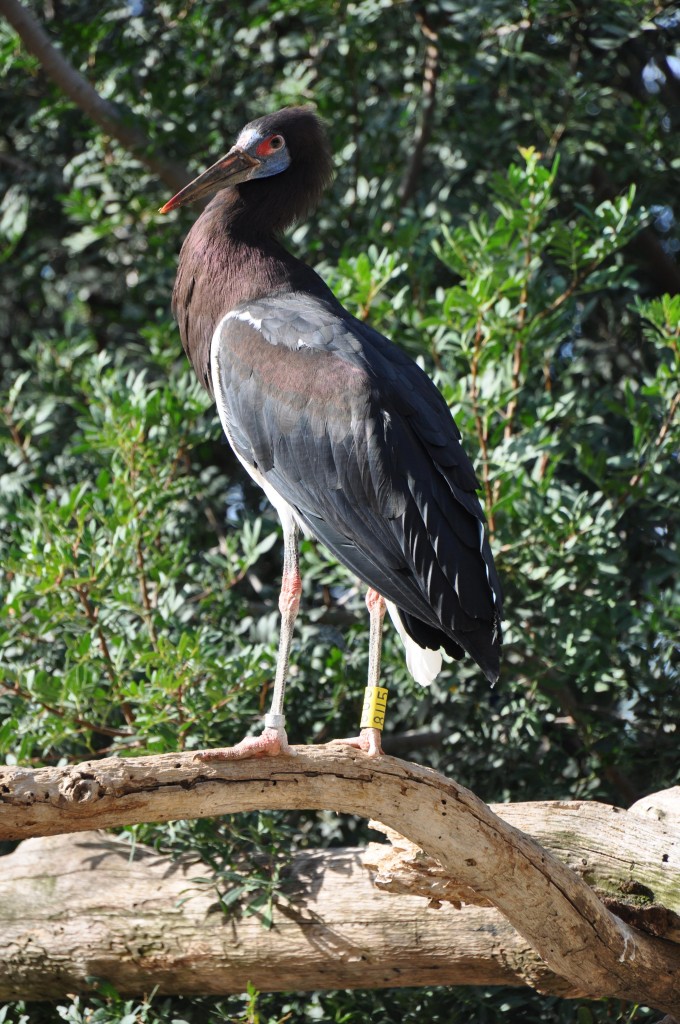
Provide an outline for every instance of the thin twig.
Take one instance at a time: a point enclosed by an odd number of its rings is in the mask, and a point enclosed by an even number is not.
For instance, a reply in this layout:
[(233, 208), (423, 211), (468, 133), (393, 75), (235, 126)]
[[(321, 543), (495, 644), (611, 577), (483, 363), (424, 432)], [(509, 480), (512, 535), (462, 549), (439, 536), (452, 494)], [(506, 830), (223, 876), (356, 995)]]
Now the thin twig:
[[(10, 686), (0, 686), (0, 692), (7, 692), (29, 702), (35, 702), (47, 712), (61, 718), (67, 718), (73, 723), (83, 729), (99, 734), (111, 737), (131, 737), (128, 729), (119, 729), (102, 725), (77, 716), (70, 715), (66, 710), (55, 706), (43, 700), (39, 697), (20, 687), (17, 682)], [(99, 755), (103, 751), (98, 751)]]
[(482, 321), (479, 320), (475, 334), (474, 350), (470, 370), (471, 377), (470, 392), (470, 398), (482, 460), (482, 480), (487, 508), (487, 518), (490, 535), (492, 539), (495, 531), (495, 520), (493, 511), (494, 499), (489, 472), (488, 433), (488, 429), (482, 418), (479, 401), (478, 369), (482, 346)]
[(399, 198), (402, 204), (406, 204), (416, 192), (424, 158), (424, 154), (432, 133), (436, 101), (436, 88), (439, 71), (439, 58), (438, 35), (428, 22), (425, 11), (416, 11), (416, 18), (426, 42), (424, 61), (422, 91), (423, 101), (420, 119), (413, 143), (411, 157), (399, 187)]
[(17, 172), (21, 174), (35, 173), (36, 168), (5, 150), (0, 150), (0, 163), (3, 163)]
[(573, 275), (572, 280), (568, 286), (552, 303), (538, 311), (531, 319), (532, 325), (540, 322), (558, 310), (577, 290), (580, 286), (590, 275), (607, 257), (593, 259), (579, 271)]
[[(75, 588), (88, 620), (96, 632), (101, 652), (104, 659), (106, 672), (111, 682), (115, 684), (117, 680), (117, 674), (110, 653), (104, 632), (98, 619), (98, 611), (90, 600), (87, 589), (84, 585), (77, 583)], [(132, 726), (134, 722), (134, 712), (127, 701), (122, 701), (120, 707), (127, 725)]]
[[(513, 356), (511, 375), (511, 391), (505, 414), (504, 439), (509, 440), (514, 433), (516, 412), (518, 407), (518, 400), (524, 351), (524, 335), (528, 298), (528, 289), (527, 280), (532, 256), (531, 243), (531, 232), (534, 226), (530, 224), (526, 242), (524, 256), (524, 268), (525, 274), (520, 293), (516, 332), (516, 338)], [(501, 483), (500, 478), (495, 481), (493, 488), (494, 504), (499, 500)]]
[(157, 636), (154, 625), (153, 618), (153, 608), (149, 593), (144, 555), (141, 538), (139, 533), (136, 540), (136, 559), (138, 571), (138, 578), (144, 611), (144, 616), (152, 645), (155, 649), (157, 646)]
[[(667, 415), (665, 416), (657, 435), (651, 446), (652, 453), (656, 450), (661, 447), (677, 415), (680, 405), (680, 390), (672, 398)], [(642, 479), (643, 471), (639, 470), (629, 479), (629, 488), (635, 489)], [(651, 458), (648, 464), (651, 465)]]
[(18, 450), (21, 459), (26, 465), (30, 465), (30, 460), (26, 453), (25, 447), (28, 443), (27, 439), (22, 438), (21, 434), (13, 418), (9, 406), (2, 407), (2, 414), (13, 442)]

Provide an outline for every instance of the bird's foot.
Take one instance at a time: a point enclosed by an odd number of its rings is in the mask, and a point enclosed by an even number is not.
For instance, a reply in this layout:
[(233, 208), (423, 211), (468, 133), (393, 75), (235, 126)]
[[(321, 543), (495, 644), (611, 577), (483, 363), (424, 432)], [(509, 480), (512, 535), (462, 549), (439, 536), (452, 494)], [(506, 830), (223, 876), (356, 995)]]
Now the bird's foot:
[(285, 728), (280, 726), (275, 728), (267, 727), (258, 736), (246, 737), (233, 747), (211, 749), (197, 752), (194, 756), (194, 760), (209, 761), (236, 760), (269, 756), (273, 757), (282, 754), (294, 756), (295, 752), (289, 745)]
[(359, 736), (343, 739), (336, 739), (331, 741), (332, 744), (348, 745), (354, 748), (362, 750), (372, 757), (378, 756), (383, 754), (381, 742), (381, 730), (373, 728), (363, 728), (360, 732)]

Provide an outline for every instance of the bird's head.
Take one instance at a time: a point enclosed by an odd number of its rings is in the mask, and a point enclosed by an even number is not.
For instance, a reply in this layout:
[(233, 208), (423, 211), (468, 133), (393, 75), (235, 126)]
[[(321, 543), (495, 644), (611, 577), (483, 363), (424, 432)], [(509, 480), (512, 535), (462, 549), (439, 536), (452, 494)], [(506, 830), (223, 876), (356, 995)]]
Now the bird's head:
[[(310, 107), (290, 107), (254, 120), (243, 128), (232, 148), (167, 202), (159, 211), (165, 213), (227, 188), (239, 187), (242, 196), (250, 200), (255, 208), (261, 200), (279, 197), (281, 212), (272, 227), (279, 228), (300, 218), (317, 203), (323, 190), (332, 178), (332, 160), (327, 136), (322, 122)], [(268, 180), (268, 188), (261, 188)]]

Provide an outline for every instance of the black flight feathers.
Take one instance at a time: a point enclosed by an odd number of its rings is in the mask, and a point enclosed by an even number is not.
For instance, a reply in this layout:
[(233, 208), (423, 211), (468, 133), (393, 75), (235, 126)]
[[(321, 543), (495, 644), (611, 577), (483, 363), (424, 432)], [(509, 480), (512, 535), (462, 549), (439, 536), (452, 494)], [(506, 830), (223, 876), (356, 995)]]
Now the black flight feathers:
[(442, 647), (455, 657), (467, 650), (492, 682), (498, 675), (502, 594), (483, 526), (484, 516), (475, 492), (478, 483), (447, 405), (427, 375), (404, 353), (372, 328), (350, 316), (332, 299), (300, 292), (281, 293), (241, 303), (224, 318), (213, 342), (213, 356), (219, 363), (220, 393), (217, 397), (232, 442), (243, 460), (258, 470), (312, 531), (351, 571), (398, 606), (407, 632), (423, 647)]

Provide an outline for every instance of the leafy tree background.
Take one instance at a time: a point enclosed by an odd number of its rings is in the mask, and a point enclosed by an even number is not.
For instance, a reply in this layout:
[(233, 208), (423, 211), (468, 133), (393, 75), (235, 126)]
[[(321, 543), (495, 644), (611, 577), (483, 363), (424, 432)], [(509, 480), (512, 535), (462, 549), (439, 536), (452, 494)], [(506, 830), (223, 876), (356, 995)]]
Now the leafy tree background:
[[(501, 681), (493, 691), (471, 663), (452, 664), (428, 692), (411, 683), (391, 631), (385, 638), (392, 750), (451, 774), (488, 801), (589, 797), (623, 805), (678, 780), (678, 630), (680, 239), (676, 216), (680, 106), (680, 7), (646, 0), (409, 3), (386, 0), (264, 0), (252, 3), (47, 0), (27, 4), (72, 65), (149, 136), (148, 152), (199, 169), (226, 150), (245, 121), (287, 103), (314, 102), (328, 123), (337, 165), (337, 181), (314, 218), (291, 233), (290, 246), (319, 268), (346, 304), (420, 358), (444, 391), (477, 463), (507, 605), (507, 640)], [(162, 219), (155, 211), (173, 190), (71, 103), (0, 18), (1, 486), (0, 748), (8, 763), (56, 763), (92, 756), (192, 749), (236, 741), (266, 707), (276, 651), (280, 537), (275, 515), (243, 475), (221, 437), (216, 414), (190, 373), (168, 310), (179, 246), (197, 210)], [(125, 1001), (110, 991), (49, 1007), (14, 1004), (0, 1009), (0, 1021), (448, 1021), (651, 1021), (646, 1009), (544, 998), (528, 991), (432, 989)], [(362, 596), (352, 579), (313, 543), (303, 543), (304, 598), (287, 706), (292, 741), (320, 741), (355, 731), (367, 663), (367, 631)], [(236, 820), (135, 828), (133, 837), (171, 851), (196, 850), (224, 874), (224, 903), (266, 915), (277, 873), (292, 848), (362, 841), (365, 823), (333, 818), (268, 814)], [(270, 854), (255, 876), (249, 857), (258, 849)]]

